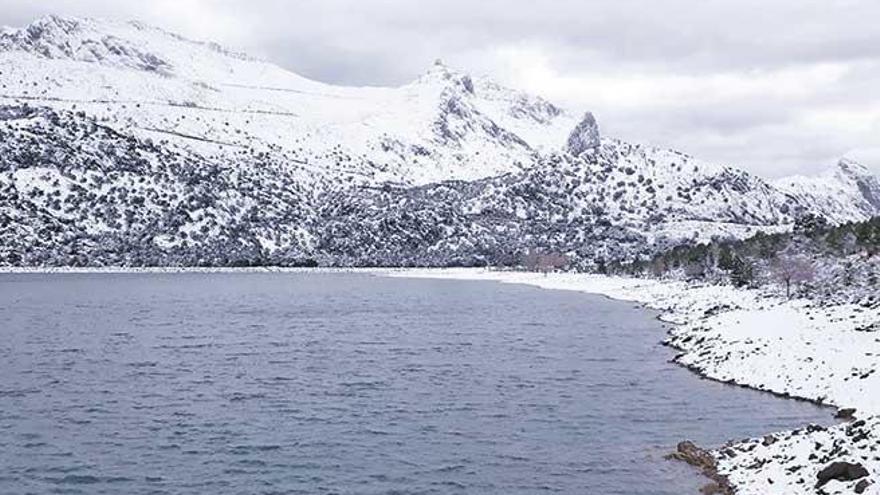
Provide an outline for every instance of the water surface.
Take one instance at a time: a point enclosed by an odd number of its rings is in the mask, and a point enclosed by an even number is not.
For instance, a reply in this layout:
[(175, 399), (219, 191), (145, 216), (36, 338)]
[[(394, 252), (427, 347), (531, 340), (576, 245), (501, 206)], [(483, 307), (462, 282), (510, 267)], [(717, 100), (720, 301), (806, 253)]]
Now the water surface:
[(196, 494), (200, 493), (407, 494), (670, 494), (695, 493), (704, 481), (686, 466), (662, 459), (684, 437), (705, 445), (831, 420), (828, 409), (703, 380), (668, 362), (674, 352), (659, 345), (665, 331), (654, 315), (630, 304), (582, 294), (484, 282), (392, 279), (353, 274), (237, 274), (0, 275), (0, 493), (59, 493)]

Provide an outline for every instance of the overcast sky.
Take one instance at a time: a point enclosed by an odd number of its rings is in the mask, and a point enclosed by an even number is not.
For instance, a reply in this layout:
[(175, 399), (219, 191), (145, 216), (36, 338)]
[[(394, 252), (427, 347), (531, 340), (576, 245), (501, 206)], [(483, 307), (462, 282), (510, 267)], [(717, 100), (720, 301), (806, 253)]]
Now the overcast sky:
[(677, 148), (708, 160), (732, 164), (769, 176), (816, 172), (831, 166), (842, 156), (856, 158), (880, 173), (880, 0), (481, 0), (0, 0), (0, 25), (21, 26), (46, 13), (141, 20), (198, 39), (209, 39), (254, 53), (308, 77), (332, 83), (364, 85), (396, 85), (411, 81), (439, 57), (451, 66), (530, 91), (577, 111), (594, 110), (605, 134), (640, 142)]

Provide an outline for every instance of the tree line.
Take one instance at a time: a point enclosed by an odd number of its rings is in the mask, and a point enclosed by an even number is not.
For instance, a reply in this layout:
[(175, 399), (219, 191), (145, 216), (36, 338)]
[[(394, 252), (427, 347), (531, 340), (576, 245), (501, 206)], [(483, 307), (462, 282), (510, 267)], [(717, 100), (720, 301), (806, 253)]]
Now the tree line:
[[(756, 287), (768, 284), (778, 284), (788, 297), (809, 292), (819, 285), (831, 282), (840, 285), (869, 282), (875, 283), (880, 260), (880, 216), (866, 221), (832, 225), (824, 217), (808, 214), (797, 219), (791, 231), (782, 233), (769, 233), (760, 232), (749, 238), (741, 240), (715, 240), (711, 242), (678, 246), (647, 259), (625, 262), (597, 260), (595, 270), (601, 273), (615, 275), (683, 278), (689, 280), (729, 283), (739, 287)], [(865, 270), (873, 271), (865, 276)]]

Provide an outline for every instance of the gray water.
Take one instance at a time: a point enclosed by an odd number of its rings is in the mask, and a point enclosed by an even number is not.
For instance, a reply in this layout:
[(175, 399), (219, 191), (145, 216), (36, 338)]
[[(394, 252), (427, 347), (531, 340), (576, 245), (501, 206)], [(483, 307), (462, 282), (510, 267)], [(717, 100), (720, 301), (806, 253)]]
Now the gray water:
[(653, 314), (625, 303), (574, 293), (481, 282), (392, 279), (350, 274), (239, 274), (0, 275), (0, 493), (250, 494), (254, 493), (435, 494), (693, 494), (704, 481), (686, 465), (662, 460), (685, 437), (706, 445), (832, 419), (827, 409), (704, 380), (668, 362), (674, 352), (659, 345), (664, 330)]

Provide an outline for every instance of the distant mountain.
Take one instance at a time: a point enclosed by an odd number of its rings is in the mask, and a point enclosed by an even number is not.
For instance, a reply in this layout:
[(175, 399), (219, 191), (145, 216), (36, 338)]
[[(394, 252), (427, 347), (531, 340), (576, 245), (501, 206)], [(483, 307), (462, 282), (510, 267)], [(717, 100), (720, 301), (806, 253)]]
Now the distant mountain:
[(879, 181), (860, 165), (845, 160), (828, 176), (769, 182), (740, 170), (706, 164), (680, 152), (636, 145), (602, 136), (593, 114), (567, 111), (543, 99), (436, 64), (414, 82), (397, 88), (349, 88), (311, 81), (272, 64), (208, 43), (195, 42), (146, 25), (50, 16), (22, 29), (6, 29), (0, 40), (0, 265), (166, 265), (301, 264), (314, 259), (324, 264), (431, 265), (513, 263), (531, 248), (566, 253), (587, 266), (595, 259), (632, 258), (678, 243), (788, 229), (796, 217), (811, 211), (835, 222), (861, 220), (880, 213)]
[(877, 215), (880, 210), (880, 180), (862, 165), (851, 160), (842, 159), (837, 166), (821, 175), (813, 177), (796, 176), (775, 181), (775, 186), (800, 203), (811, 205), (813, 210), (819, 212), (833, 222), (840, 223)]
[(0, 69), (3, 79), (0, 100), (9, 104), (32, 102), (68, 110), (80, 110), (144, 137), (176, 141), (211, 155), (237, 148), (288, 151), (330, 173), (340, 171), (368, 181), (382, 180), (420, 184), (439, 180), (481, 178), (533, 164), (537, 150), (558, 146), (578, 120), (542, 99), (514, 91), (484, 79), (474, 79), (438, 64), (412, 83), (399, 88), (354, 88), (333, 86), (312, 81), (274, 65), (210, 44), (194, 42), (143, 24), (46, 17), (21, 30), (11, 30), (0, 35)]

